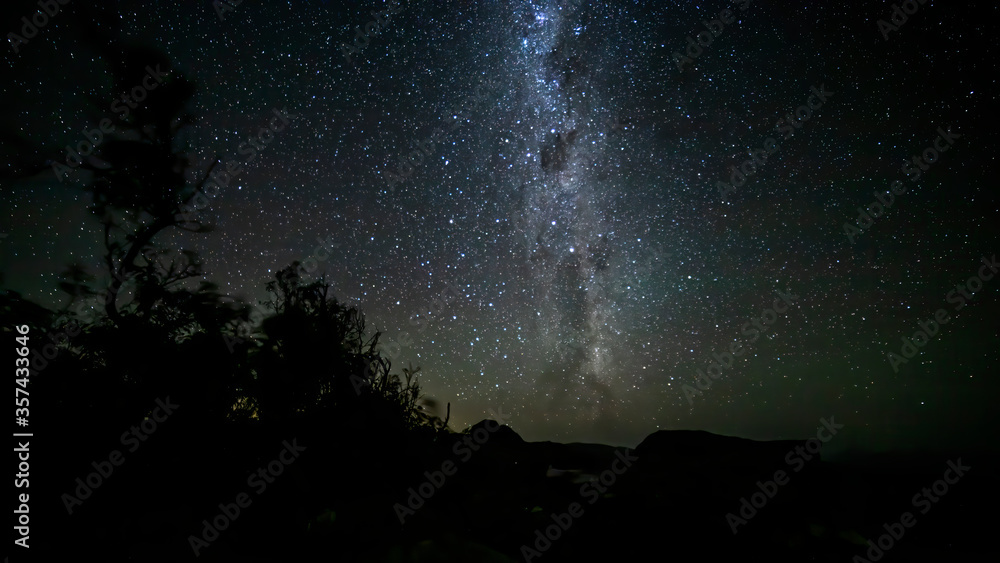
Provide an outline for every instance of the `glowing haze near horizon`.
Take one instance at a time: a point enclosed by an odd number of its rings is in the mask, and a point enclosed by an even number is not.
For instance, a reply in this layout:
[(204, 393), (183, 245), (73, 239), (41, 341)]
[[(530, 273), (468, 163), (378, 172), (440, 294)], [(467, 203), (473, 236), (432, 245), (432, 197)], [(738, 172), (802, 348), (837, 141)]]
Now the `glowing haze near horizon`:
[[(121, 2), (121, 34), (159, 46), (199, 88), (190, 140), (202, 173), (216, 153), (242, 163), (237, 147), (280, 106), (299, 116), (210, 206), (218, 231), (207, 235), (171, 234), (159, 242), (199, 250), (211, 279), (231, 294), (259, 300), (275, 271), (314, 252), (318, 237), (341, 243), (321, 266), (341, 301), (360, 307), (392, 346), (394, 366), (420, 365), (423, 389), (440, 405), (452, 404), (452, 427), (462, 428), (500, 409), (525, 439), (635, 444), (655, 429), (697, 429), (759, 439), (811, 436), (822, 416), (846, 425), (833, 450), (969, 446), (996, 390), (997, 287), (990, 282), (897, 374), (885, 357), (944, 303), (946, 294), (998, 250), (990, 170), (996, 165), (975, 125), (995, 107), (988, 48), (973, 44), (988, 19), (928, 4), (885, 43), (874, 21), (892, 12), (884, 6), (776, 6), (760, 2), (731, 4), (500, 2), (404, 5), (349, 65), (339, 47), (370, 20), (371, 5), (343, 9), (331, 2), (240, 5), (220, 22), (208, 1), (166, 6)], [(24, 153), (38, 161), (53, 158), (99, 120), (112, 100), (106, 62), (94, 57), (66, 14), (7, 63), (12, 82), (2, 88), (32, 145)], [(7, 286), (47, 306), (65, 302), (55, 276), (79, 256), (98, 273), (101, 225), (86, 215), (84, 192), (46, 173), (6, 189), (2, 201), (16, 213), (1, 250)], [(938, 126), (962, 133), (962, 138), (869, 229), (849, 244), (841, 226), (901, 174), (900, 164), (933, 144)], [(715, 186), (776, 132), (775, 124), (823, 85), (834, 94), (725, 202)], [(682, 72), (672, 57), (726, 7), (737, 18)], [(747, 351), (691, 403), (682, 390), (737, 338)], [(440, 126), (444, 131), (429, 157), (393, 190), (385, 173)], [(800, 298), (752, 343), (743, 327), (773, 303), (780, 289)], [(453, 132), (441, 118), (452, 106), (472, 100), (478, 85), (485, 98)], [(462, 294), (441, 307), (433, 302), (451, 283)], [(68, 59), (67, 78), (46, 71), (55, 61)], [(108, 101), (96, 110), (84, 94)]]

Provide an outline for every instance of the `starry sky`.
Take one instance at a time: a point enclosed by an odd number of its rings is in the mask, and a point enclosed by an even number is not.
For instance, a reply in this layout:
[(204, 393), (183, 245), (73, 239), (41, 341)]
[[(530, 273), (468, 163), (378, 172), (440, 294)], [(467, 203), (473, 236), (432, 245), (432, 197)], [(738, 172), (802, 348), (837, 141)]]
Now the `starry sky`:
[[(893, 4), (879, 1), (834, 3), (535, 0), (361, 3), (245, 1), (223, 9), (209, 1), (98, 3), (104, 30), (122, 40), (158, 49), (198, 88), (191, 109), (196, 119), (181, 138), (193, 156), (192, 183), (216, 158), (244, 164), (242, 173), (210, 201), (213, 233), (164, 232), (158, 244), (200, 252), (208, 279), (232, 296), (255, 302), (278, 270), (326, 245), (330, 257), (317, 263), (341, 301), (360, 308), (378, 330), (395, 366), (420, 365), (422, 389), (440, 405), (451, 402), (452, 426), (460, 428), (503, 408), (513, 428), (530, 440), (591, 441), (633, 446), (656, 429), (697, 429), (757, 439), (808, 437), (823, 416), (846, 424), (834, 451), (971, 448), (998, 442), (989, 418), (997, 387), (998, 280), (978, 282), (959, 310), (946, 299), (998, 251), (995, 155), (985, 123), (996, 111), (996, 7), (975, 1), (958, 8), (930, 0), (892, 29)], [(115, 112), (109, 61), (87, 41), (89, 12), (69, 3), (28, 42), (5, 51), (2, 66), (2, 170), (0, 263), (4, 287), (55, 308), (70, 299), (58, 289), (59, 273), (76, 260), (103, 279), (101, 224), (87, 213), (84, 171), (60, 182), (51, 170), (26, 175), (23, 170), (65, 158), (65, 147)], [(893, 365), (889, 355), (942, 307), (951, 318), (907, 363)], [(844, 228), (896, 182), (905, 189), (869, 227), (849, 237)], [(295, 118), (250, 160), (241, 149), (282, 108)], [(702, 390), (695, 379), (737, 341), (744, 351)], [(19, 1), (4, 7), (4, 31), (17, 31), (35, 4)], [(389, 6), (394, 12), (367, 38), (354, 39)], [(911, 159), (930, 154), (934, 161), (917, 168)], [(779, 291), (796, 298), (776, 308)], [(768, 325), (747, 330), (763, 313)]]

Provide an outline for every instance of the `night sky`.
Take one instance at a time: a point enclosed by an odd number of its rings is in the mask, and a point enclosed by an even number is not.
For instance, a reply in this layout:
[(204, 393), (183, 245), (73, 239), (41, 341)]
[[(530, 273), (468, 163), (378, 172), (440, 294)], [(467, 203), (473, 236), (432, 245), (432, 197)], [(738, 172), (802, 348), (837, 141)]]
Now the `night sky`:
[[(325, 247), (330, 253), (307, 278), (325, 273), (339, 299), (362, 310), (380, 331), (395, 368), (420, 365), (422, 389), (440, 405), (451, 402), (451, 427), (463, 428), (502, 408), (513, 428), (528, 440), (589, 441), (633, 446), (655, 429), (699, 429), (762, 440), (812, 436), (820, 418), (833, 417), (846, 428), (823, 453), (914, 448), (974, 448), (996, 441), (995, 414), (1000, 279), (969, 282), (998, 253), (995, 136), (986, 131), (996, 112), (996, 6), (926, 2), (894, 31), (878, 24), (894, 15), (890, 2), (760, 2), (403, 1), (357, 53), (344, 48), (388, 3), (243, 1), (220, 17), (212, 2), (100, 2), (108, 34), (159, 50), (198, 88), (191, 111), (198, 118), (181, 139), (193, 156), (192, 184), (216, 158), (244, 166), (205, 211), (218, 228), (210, 234), (166, 232), (156, 244), (200, 252), (208, 278), (233, 297), (261, 300), (276, 271)], [(105, 282), (101, 223), (88, 213), (83, 171), (60, 182), (50, 167), (104, 118), (118, 120), (109, 63), (88, 41), (83, 10), (72, 1), (25, 44), (6, 47), (2, 64), (2, 170), (0, 263), (4, 286), (50, 308), (66, 304), (58, 275), (76, 260)], [(906, 364), (888, 357), (942, 307), (950, 318)], [(887, 202), (893, 185), (901, 192), (868, 229), (844, 232), (880, 194)], [(264, 147), (250, 151), (245, 144), (275, 117), (275, 109), (294, 116)], [(737, 341), (744, 351), (702, 390), (695, 380)], [(18, 31), (33, 2), (5, 4), (2, 32)], [(739, 187), (719, 188), (740, 167), (749, 172)], [(777, 312), (756, 329), (752, 322), (777, 303)]]

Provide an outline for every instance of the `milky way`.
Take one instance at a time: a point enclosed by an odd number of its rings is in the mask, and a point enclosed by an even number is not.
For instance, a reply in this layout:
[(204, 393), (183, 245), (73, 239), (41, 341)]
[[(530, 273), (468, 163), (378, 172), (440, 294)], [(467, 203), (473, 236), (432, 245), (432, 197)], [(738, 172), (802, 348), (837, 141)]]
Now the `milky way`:
[[(588, 440), (633, 444), (656, 428), (694, 428), (755, 438), (802, 437), (820, 417), (835, 415), (859, 433), (845, 433), (836, 447), (952, 444), (987, 411), (995, 384), (997, 284), (987, 284), (919, 356), (897, 371), (885, 358), (944, 302), (944, 296), (997, 250), (992, 144), (980, 127), (995, 111), (995, 46), (980, 43), (997, 17), (996, 6), (979, 13), (929, 3), (886, 39), (876, 22), (892, 13), (883, 3), (776, 5), (766, 2), (604, 2), (506, 0), (493, 2), (404, 3), (347, 58), (348, 48), (385, 3), (345, 6), (332, 2), (241, 3), (220, 19), (211, 1), (103, 6), (105, 32), (152, 45), (196, 84), (195, 122), (184, 135), (195, 181), (215, 159), (244, 159), (239, 146), (281, 107), (298, 116), (211, 203), (212, 234), (166, 233), (159, 243), (199, 251), (207, 274), (224, 292), (254, 302), (277, 271), (334, 240), (319, 266), (341, 301), (362, 308), (396, 367), (420, 365), (422, 387), (437, 405), (452, 404), (452, 425), (462, 428), (503, 407), (515, 429), (529, 439)], [(93, 47), (94, 33), (70, 9), (6, 59), (2, 101), (11, 140), (3, 145), (5, 179), (37, 166), (47, 172), (13, 182), (2, 203), (15, 212), (0, 241), (5, 284), (48, 306), (66, 303), (57, 275), (74, 260), (101, 277), (101, 226), (88, 212), (79, 182), (59, 183), (45, 166), (99, 122), (116, 96), (105, 54)], [(843, 227), (896, 180), (909, 180), (899, 168), (948, 128), (964, 135), (868, 229), (849, 240)], [(684, 390), (737, 340), (748, 349), (694, 398)], [(779, 290), (801, 297), (751, 342), (742, 329), (773, 303)], [(785, 139), (778, 122), (807, 102), (815, 87), (834, 93)], [(779, 147), (725, 198), (718, 191), (773, 136)]]
[(614, 363), (611, 351), (615, 330), (611, 322), (613, 294), (609, 284), (614, 273), (610, 263), (614, 250), (609, 240), (614, 228), (605, 217), (601, 199), (622, 191), (600, 182), (594, 170), (606, 165), (604, 138), (611, 132), (600, 122), (602, 101), (606, 96), (593, 76), (604, 71), (588, 62), (596, 59), (589, 50), (606, 46), (589, 40), (596, 26), (585, 22), (580, 9), (551, 6), (518, 8), (521, 23), (512, 29), (510, 46), (522, 77), (518, 82), (521, 117), (515, 132), (538, 150), (526, 152), (523, 163), (511, 176), (516, 182), (522, 220), (517, 229), (523, 233), (531, 296), (539, 305), (537, 331), (545, 353), (554, 361), (547, 367), (550, 380), (540, 379), (537, 384), (552, 414), (567, 408), (575, 418), (591, 418), (607, 410), (613, 403), (612, 382)]

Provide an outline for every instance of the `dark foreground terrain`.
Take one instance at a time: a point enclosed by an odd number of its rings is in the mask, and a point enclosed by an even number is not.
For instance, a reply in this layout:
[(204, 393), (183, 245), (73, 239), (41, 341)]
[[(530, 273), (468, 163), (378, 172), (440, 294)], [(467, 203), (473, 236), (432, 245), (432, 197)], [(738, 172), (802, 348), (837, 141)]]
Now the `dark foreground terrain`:
[[(360, 430), (326, 433), (290, 422), (283, 430), (262, 431), (250, 424), (209, 433), (181, 405), (161, 423), (143, 440), (101, 427), (100, 415), (31, 443), (33, 466), (39, 469), (31, 485), (31, 556), (44, 560), (93, 554), (103, 561), (176, 561), (181, 560), (454, 562), (559, 561), (743, 560), (746, 556), (769, 561), (985, 561), (992, 552), (998, 484), (995, 461), (976, 456), (880, 457), (848, 465), (821, 461), (806, 441), (758, 442), (694, 431), (661, 431), (650, 435), (634, 448), (524, 441), (509, 427), (485, 420), (460, 435), (444, 431), (411, 432), (392, 440)], [(78, 504), (65, 495), (87, 494), (77, 481), (103, 468), (108, 475)], [(867, 544), (883, 535), (884, 556)]]
[[(11, 295), (0, 294), (0, 309), (12, 318), (33, 319), (16, 330), (30, 335), (15, 356), (30, 358), (31, 376), (15, 385), (29, 402), (15, 431), (32, 435), (12, 438), (15, 476), (12, 520), (27, 522), (13, 533), (28, 549), (14, 545), (9, 560), (198, 561), (282, 562), (291, 561), (425, 562), (742, 560), (843, 562), (886, 561), (997, 561), (994, 540), (998, 494), (997, 460), (992, 453), (965, 451), (899, 455), (844, 455), (838, 463), (822, 460), (822, 447), (842, 426), (833, 418), (819, 419), (815, 433), (797, 440), (761, 442), (694, 431), (657, 431), (632, 447), (524, 441), (509, 425), (504, 411), (458, 433), (447, 422), (424, 409), (414, 367), (395, 372), (378, 350), (378, 334), (366, 336), (363, 315), (328, 298), (324, 284), (296, 285), (288, 270), (279, 275), (273, 306), (278, 313), (262, 322), (258, 339), (237, 341), (220, 327), (221, 307), (194, 308), (206, 332), (185, 336), (178, 331), (185, 319), (124, 316), (115, 321), (49, 331), (51, 313)], [(969, 430), (990, 436), (986, 426)]]

